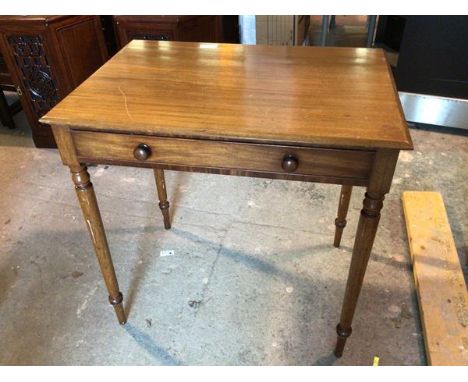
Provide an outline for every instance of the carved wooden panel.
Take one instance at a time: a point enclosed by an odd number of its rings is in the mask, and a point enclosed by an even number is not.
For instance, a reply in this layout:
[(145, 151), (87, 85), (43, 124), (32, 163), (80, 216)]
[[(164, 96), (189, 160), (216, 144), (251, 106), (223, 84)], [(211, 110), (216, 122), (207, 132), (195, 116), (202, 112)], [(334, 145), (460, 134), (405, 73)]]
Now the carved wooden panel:
[(21, 79), (25, 88), (30, 94), (30, 100), (34, 111), (39, 118), (52, 108), (59, 100), (57, 90), (57, 86), (51, 74), (51, 68), (47, 57), (45, 53), (43, 42), (41, 36), (14, 36), (8, 36), (8, 41), (12, 49), (13, 56), (20, 71)]

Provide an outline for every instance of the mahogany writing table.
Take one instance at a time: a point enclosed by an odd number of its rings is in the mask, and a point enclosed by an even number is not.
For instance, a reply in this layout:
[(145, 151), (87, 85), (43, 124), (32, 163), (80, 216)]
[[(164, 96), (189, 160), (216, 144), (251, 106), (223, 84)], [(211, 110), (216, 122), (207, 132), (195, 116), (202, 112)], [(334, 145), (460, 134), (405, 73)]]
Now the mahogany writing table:
[(114, 309), (121, 325), (127, 321), (95, 194), (85, 163), (110, 164), (153, 168), (165, 229), (171, 228), (163, 169), (201, 172), (340, 184), (342, 188), (336, 222), (335, 245), (339, 247), (353, 185), (367, 187), (357, 230), (340, 321), (337, 327), (338, 339), (334, 354), (341, 357), (347, 337), (351, 334), (351, 324), (377, 228), (385, 194), (389, 191), (398, 156), (400, 150), (412, 149), (412, 143), (383, 50), (359, 48), (279, 47), (175, 42), (133, 41), (123, 49), (40, 120), (52, 126), (63, 163), (70, 168), (76, 191)]

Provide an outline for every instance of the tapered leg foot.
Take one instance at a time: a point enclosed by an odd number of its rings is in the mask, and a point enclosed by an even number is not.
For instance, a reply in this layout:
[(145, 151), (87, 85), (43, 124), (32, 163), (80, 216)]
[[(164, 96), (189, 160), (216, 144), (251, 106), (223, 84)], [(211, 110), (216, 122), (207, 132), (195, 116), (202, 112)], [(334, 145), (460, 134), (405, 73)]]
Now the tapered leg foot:
[(109, 295), (109, 302), (114, 307), (119, 323), (126, 324), (126, 316), (122, 305), (123, 297), (120, 291), (110, 253), (96, 198), (92, 184), (88, 173), (86, 167), (81, 166), (76, 168), (71, 167), (72, 178), (75, 185), (75, 188), (85, 221), (92, 240), (95, 251), (104, 279)]
[(340, 198), (337, 215), (335, 221), (336, 231), (335, 229), (334, 246), (339, 247), (341, 242), (342, 234), (347, 222), (346, 219), (349, 206), (350, 199), (352, 191), (352, 186), (343, 185), (341, 189)]
[(126, 323), (127, 321), (126, 315), (124, 311), (123, 304), (123, 296), (121, 292), (120, 291), (116, 298), (109, 296), (109, 300), (110, 304), (114, 307), (115, 312), (119, 322), (122, 325)]
[(343, 353), (347, 338), (351, 335), (352, 330), (351, 327), (346, 330), (345, 330), (338, 324), (336, 328), (337, 336), (337, 342), (335, 348), (334, 353), (337, 358), (340, 358), (343, 354)]
[(170, 229), (171, 225), (169, 213), (169, 207), (170, 205), (167, 199), (166, 185), (165, 182), (164, 170), (160, 169), (154, 169), (156, 183), (159, 201), (159, 206), (161, 210), (163, 216), (165, 229)]

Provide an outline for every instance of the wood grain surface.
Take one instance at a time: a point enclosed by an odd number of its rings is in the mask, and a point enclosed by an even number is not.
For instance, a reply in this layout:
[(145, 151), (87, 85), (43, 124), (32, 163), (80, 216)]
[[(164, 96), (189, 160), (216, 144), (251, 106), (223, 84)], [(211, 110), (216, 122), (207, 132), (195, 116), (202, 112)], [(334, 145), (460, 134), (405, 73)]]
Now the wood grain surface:
[[(229, 44), (143, 41), (132, 41), (101, 68), (40, 120), (52, 125), (63, 162), (70, 167), (85, 218), (91, 221), (90, 235), (96, 232), (102, 240), (93, 242), (109, 292), (111, 302), (121, 323), (125, 322), (121, 294), (111, 268), (112, 263), (107, 251), (103, 251), (105, 238), (93, 189), (83, 163), (104, 163), (154, 168), (160, 206), (167, 229), (170, 225), (163, 170), (199, 171), (225, 174), (367, 186), (355, 240), (340, 321), (337, 327), (337, 341), (334, 353), (339, 358), (352, 331), (351, 326), (379, 221), (384, 198), (390, 188), (400, 149), (412, 149), (412, 144), (393, 81), (383, 51), (375, 49), (229, 45)], [(351, 187), (344, 187), (337, 227), (343, 226)]]
[[(217, 142), (206, 140), (154, 137), (135, 135), (88, 132), (83, 131), (71, 131), (78, 161), (89, 163), (96, 162), (112, 162), (118, 164), (137, 166), (141, 164), (153, 165), (185, 166), (197, 168), (229, 169), (259, 171), (280, 174), (308, 175), (338, 177), (366, 181), (369, 176), (375, 155), (374, 151), (319, 148), (311, 148), (262, 144), (222, 142)], [(142, 161), (135, 157), (134, 150), (143, 143), (151, 152), (148, 158)], [(282, 167), (286, 156), (292, 156), (297, 162), (297, 168), (293, 171), (287, 171)]]
[(412, 258), (414, 278), (416, 283), (427, 357), (429, 365), (440, 366), (460, 365), (468, 366), (468, 293), (452, 233), (441, 194), (437, 192), (405, 191), (402, 197), (411, 258)]
[(289, 145), (314, 145), (359, 148), (378, 148), (411, 149), (412, 144), (383, 51), (379, 49), (265, 46), (133, 40), (87, 80), (40, 120), (44, 123), (88, 130), (113, 131), (175, 137), (270, 143)]

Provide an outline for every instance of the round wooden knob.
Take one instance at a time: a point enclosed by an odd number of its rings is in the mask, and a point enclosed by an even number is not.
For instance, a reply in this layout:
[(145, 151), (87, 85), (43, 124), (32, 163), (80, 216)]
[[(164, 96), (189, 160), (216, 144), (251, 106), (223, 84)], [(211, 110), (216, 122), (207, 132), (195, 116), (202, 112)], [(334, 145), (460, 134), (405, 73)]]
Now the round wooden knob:
[(282, 167), (286, 172), (291, 173), (295, 171), (298, 167), (299, 163), (297, 158), (295, 155), (289, 154), (284, 156), (282, 164)]
[(151, 148), (146, 144), (140, 144), (135, 148), (133, 153), (135, 158), (140, 161), (144, 161), (148, 159), (151, 155)]

